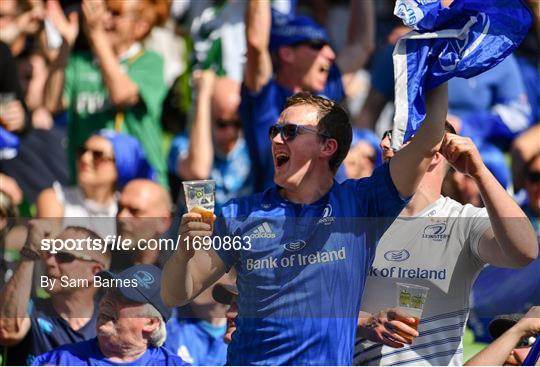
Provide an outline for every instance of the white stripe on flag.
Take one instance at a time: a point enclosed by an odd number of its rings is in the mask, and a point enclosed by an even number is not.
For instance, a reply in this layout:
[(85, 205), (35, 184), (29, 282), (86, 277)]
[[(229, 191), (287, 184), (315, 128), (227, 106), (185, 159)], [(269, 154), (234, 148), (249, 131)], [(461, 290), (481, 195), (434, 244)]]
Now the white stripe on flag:
[[(407, 58), (407, 40), (420, 39), (428, 39), (451, 38), (457, 39), (465, 41), (459, 53), (461, 58), (457, 60), (455, 65), (451, 66), (440, 65), (446, 71), (450, 71), (456, 68), (458, 62), (473, 52), (480, 44), (488, 32), (490, 25), (490, 20), (487, 18), (486, 24), (480, 36), (470, 45), (466, 48), (470, 30), (471, 27), (478, 22), (477, 16), (471, 16), (468, 22), (460, 29), (444, 29), (433, 32), (420, 33), (415, 31), (411, 31), (398, 40), (393, 52), (395, 95), (395, 112), (392, 135), (392, 149), (395, 151), (399, 150), (403, 144), (409, 118), (408, 83)], [(482, 18), (486, 18), (485, 14), (481, 13)]]
[(392, 135), (392, 149), (395, 151), (399, 150), (403, 142), (408, 120), (408, 77), (407, 66), (406, 35), (397, 42), (393, 52), (394, 75), (395, 91), (395, 111)]

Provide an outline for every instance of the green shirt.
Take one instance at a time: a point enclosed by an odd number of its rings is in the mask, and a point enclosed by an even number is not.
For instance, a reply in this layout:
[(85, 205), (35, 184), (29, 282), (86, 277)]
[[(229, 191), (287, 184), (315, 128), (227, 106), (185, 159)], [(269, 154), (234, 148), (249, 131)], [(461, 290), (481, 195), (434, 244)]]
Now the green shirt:
[(132, 81), (136, 83), (139, 89), (139, 104), (121, 109), (111, 104), (108, 92), (102, 78), (100, 69), (91, 52), (78, 52), (71, 55), (65, 74), (64, 93), (64, 99), (68, 106), (68, 152), (73, 173), (75, 170), (75, 153), (77, 148), (83, 144), (87, 138), (97, 131), (104, 128), (114, 129), (131, 135), (138, 139), (142, 146), (149, 162), (155, 169), (160, 183), (167, 187), (166, 165), (162, 148), (162, 134), (160, 121), (162, 108), (162, 102), (166, 92), (166, 87), (163, 77), (163, 61), (159, 55), (150, 51), (141, 50), (120, 63)]

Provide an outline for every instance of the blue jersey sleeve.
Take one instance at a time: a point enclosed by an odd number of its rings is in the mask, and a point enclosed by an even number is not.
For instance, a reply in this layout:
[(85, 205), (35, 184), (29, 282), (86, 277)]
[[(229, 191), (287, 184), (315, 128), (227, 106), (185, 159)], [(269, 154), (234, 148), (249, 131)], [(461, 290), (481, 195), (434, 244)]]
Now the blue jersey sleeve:
[(169, 172), (172, 172), (180, 176), (180, 172), (178, 172), (178, 161), (180, 157), (184, 154), (186, 154), (189, 148), (189, 138), (184, 135), (178, 135), (172, 140), (167, 162)]
[(271, 153), (271, 143), (268, 137), (268, 130), (277, 120), (282, 109), (288, 94), (286, 90), (280, 87), (271, 79), (258, 93), (253, 93), (244, 85), (242, 85), (241, 94), (240, 114), (243, 126), (243, 131), (248, 148), (255, 175), (255, 183), (256, 191), (262, 191), (263, 189), (272, 185), (274, 168)]
[(492, 69), (487, 72), (494, 77), (489, 86), (492, 92), (492, 98), (490, 110), (482, 110), (474, 111), (462, 117), (462, 130), (460, 134), (476, 138), (477, 143), (486, 140), (500, 143), (504, 146), (508, 145), (515, 136), (524, 130), (529, 127), (531, 119), (531, 109), (527, 99), (527, 95), (519, 67), (516, 60), (512, 55)]
[(392, 53), (393, 51), (393, 46), (387, 45), (377, 51), (373, 58), (371, 70), (371, 87), (383, 95), (389, 100), (394, 100), (394, 74)]
[(527, 93), (529, 103), (531, 107), (531, 121), (534, 123), (540, 121), (540, 69), (536, 66), (534, 62), (524, 57), (516, 57)]

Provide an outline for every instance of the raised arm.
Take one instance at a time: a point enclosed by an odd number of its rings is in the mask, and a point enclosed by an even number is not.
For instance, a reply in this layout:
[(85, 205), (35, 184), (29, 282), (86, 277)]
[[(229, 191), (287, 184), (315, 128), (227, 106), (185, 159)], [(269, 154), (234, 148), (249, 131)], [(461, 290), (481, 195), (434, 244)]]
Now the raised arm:
[(486, 167), (476, 147), (470, 138), (446, 133), (440, 151), (455, 169), (472, 177), (478, 186), (484, 203), (489, 215), (492, 230), (486, 231), (480, 240), (478, 250), (481, 258), (493, 265), (503, 267), (522, 267), (533, 261), (538, 256), (538, 245), (535, 233), (527, 216)]
[[(23, 340), (31, 326), (27, 311), (31, 292), (34, 266), (36, 259), (33, 260), (23, 256), (16, 268), (13, 275), (8, 282), (0, 291), (1, 296), (0, 299), (0, 345), (8, 346), (17, 344)], [(40, 240), (46, 236), (47, 228), (47, 222), (41, 221), (31, 221), (29, 224), (28, 236), (24, 246), (25, 250), (39, 256)]]
[(247, 61), (244, 82), (247, 88), (253, 92), (259, 92), (264, 85), (266, 85), (272, 76), (272, 64), (269, 51), (268, 50), (271, 26), (271, 14), (270, 1), (266, 0), (250, 0), (246, 8), (246, 31), (247, 53)]
[(342, 74), (343, 84), (347, 95), (349, 95), (350, 86), (357, 71), (363, 68), (374, 49), (375, 45), (375, 19), (374, 4), (373, 0), (350, 0), (349, 19), (347, 34), (347, 45), (340, 53), (336, 61)]
[(198, 70), (193, 73), (193, 82), (195, 90), (195, 111), (193, 123), (191, 128), (188, 153), (178, 161), (178, 171), (183, 179), (190, 180), (208, 179), (210, 177), (213, 161), (214, 154), (212, 138), (211, 103), (216, 75), (212, 70)]
[[(165, 304), (170, 307), (184, 305), (188, 303), (221, 277), (226, 272), (225, 265), (221, 259), (214, 250), (199, 250), (195, 251), (191, 245), (193, 240), (200, 241), (205, 237), (212, 235), (212, 225), (201, 221), (201, 215), (197, 213), (188, 213), (183, 216), (180, 228), (180, 242), (177, 250), (165, 264), (162, 275), (161, 297)], [(190, 248), (185, 245), (189, 242)]]
[(43, 103), (45, 107), (51, 114), (55, 114), (65, 109), (62, 99), (64, 90), (65, 72), (71, 52), (79, 31), (79, 22), (78, 13), (72, 11), (66, 18), (58, 0), (49, 0), (47, 3), (47, 15), (61, 35), (64, 40), (58, 51), (51, 51), (46, 54), (49, 62), (49, 75), (44, 87)]
[(111, 102), (116, 106), (131, 106), (137, 104), (140, 99), (138, 86), (122, 69), (104, 28), (105, 14), (106, 10), (103, 0), (83, 0), (82, 5), (82, 11), (85, 19), (84, 26), (85, 33), (91, 46), (93, 53), (99, 61), (99, 65), (101, 70), (104, 83), (109, 93)]
[(390, 173), (393, 181), (397, 189), (401, 196), (406, 197), (413, 195), (429, 164), (434, 155), (439, 149), (440, 143), (443, 137), (444, 127), (448, 109), (448, 95), (447, 82), (428, 92), (426, 100), (426, 118), (410, 143), (397, 152), (394, 157), (390, 160)]

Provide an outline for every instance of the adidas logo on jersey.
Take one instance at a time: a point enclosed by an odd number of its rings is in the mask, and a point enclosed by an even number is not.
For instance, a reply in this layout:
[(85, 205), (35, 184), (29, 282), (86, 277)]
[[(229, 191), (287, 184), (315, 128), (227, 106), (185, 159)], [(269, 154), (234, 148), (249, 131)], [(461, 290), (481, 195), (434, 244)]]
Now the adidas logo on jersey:
[(254, 239), (263, 238), (275, 238), (276, 234), (272, 232), (271, 228), (267, 222), (263, 223), (257, 227), (255, 229), (250, 236), (250, 237)]

